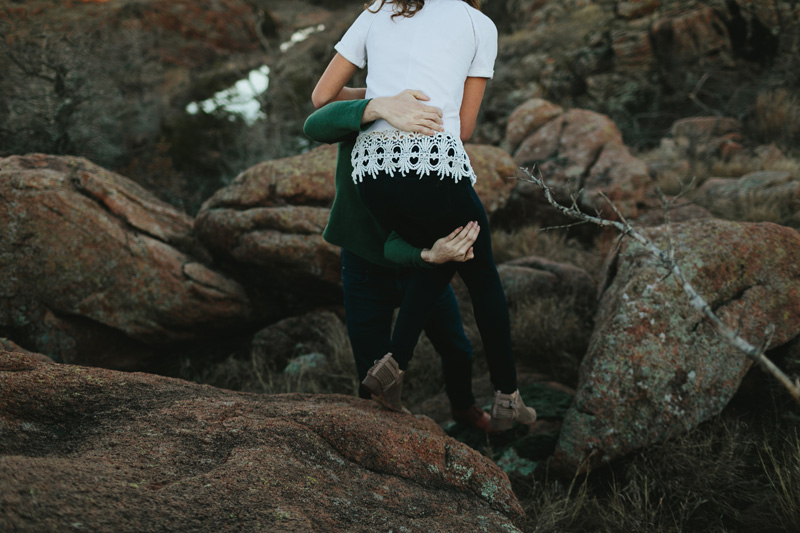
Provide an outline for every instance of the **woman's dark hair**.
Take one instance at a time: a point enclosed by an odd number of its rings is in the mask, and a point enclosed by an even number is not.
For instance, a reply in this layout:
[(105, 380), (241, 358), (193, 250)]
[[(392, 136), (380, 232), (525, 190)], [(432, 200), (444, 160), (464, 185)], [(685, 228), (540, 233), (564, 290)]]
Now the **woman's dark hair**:
[[(392, 18), (399, 16), (408, 17), (412, 16), (424, 6), (425, 0), (381, 0), (381, 2), (374, 12), (379, 11), (385, 3), (390, 3), (394, 4), (394, 11)], [(461, 0), (476, 9), (479, 9), (480, 0)], [(369, 10), (369, 3), (364, 7)]]

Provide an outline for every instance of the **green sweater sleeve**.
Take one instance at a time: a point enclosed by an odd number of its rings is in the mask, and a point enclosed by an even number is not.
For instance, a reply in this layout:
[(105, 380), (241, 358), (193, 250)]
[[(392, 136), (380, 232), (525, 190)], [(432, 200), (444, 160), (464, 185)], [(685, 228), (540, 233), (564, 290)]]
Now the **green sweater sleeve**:
[(434, 266), (426, 262), (421, 257), (422, 249), (414, 247), (401, 238), (396, 232), (392, 231), (388, 237), (384, 244), (384, 255), (386, 259), (396, 264), (418, 268), (430, 268)]
[(330, 103), (317, 110), (308, 117), (304, 125), (304, 133), (310, 138), (315, 141), (330, 144), (354, 140), (357, 135), (362, 128), (361, 119), (369, 100), (359, 100), (339, 101)]

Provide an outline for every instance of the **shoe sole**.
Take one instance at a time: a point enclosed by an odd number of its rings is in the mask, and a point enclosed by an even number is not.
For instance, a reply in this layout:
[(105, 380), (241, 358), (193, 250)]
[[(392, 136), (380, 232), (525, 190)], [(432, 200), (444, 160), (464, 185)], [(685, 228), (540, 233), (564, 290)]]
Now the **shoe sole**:
[(512, 428), (513, 424), (513, 420), (505, 420), (499, 421), (492, 417), (490, 424), (490, 429), (494, 431), (504, 431)]
[[(509, 429), (514, 425), (515, 420), (497, 420), (493, 417), (490, 424), (490, 429), (498, 431), (504, 431)], [(518, 422), (531, 428), (535, 424), (538, 419), (539, 418), (535, 418), (532, 422), (526, 423)]]

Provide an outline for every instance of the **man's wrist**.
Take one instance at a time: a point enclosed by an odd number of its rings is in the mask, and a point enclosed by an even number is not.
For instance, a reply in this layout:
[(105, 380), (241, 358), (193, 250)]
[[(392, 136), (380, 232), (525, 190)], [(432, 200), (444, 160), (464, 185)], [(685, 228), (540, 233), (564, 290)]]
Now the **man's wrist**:
[(433, 258), (432, 251), (426, 248), (421, 250), (421, 254), (420, 255), (422, 260), (428, 263), (434, 264), (434, 260)]
[(381, 118), (380, 110), (382, 98), (374, 98), (369, 100), (369, 101), (363, 112), (362, 117), (361, 123), (364, 124), (372, 122)]

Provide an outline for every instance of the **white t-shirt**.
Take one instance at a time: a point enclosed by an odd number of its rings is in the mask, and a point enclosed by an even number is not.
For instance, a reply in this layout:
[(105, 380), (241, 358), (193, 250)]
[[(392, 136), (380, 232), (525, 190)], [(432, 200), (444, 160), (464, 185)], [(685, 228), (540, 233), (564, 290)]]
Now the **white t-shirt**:
[[(480, 77), (491, 78), (497, 53), (497, 30), (490, 18), (461, 0), (427, 0), (422, 8), (411, 17), (392, 17), (394, 4), (386, 3), (377, 14), (365, 9), (335, 47), (337, 52), (360, 69), (368, 65), (366, 98), (370, 98), (394, 95), (406, 89), (423, 90), (431, 99), (427, 104), (442, 108), (444, 129), (460, 137), (460, 110), (466, 77)], [(385, 121), (379, 120), (369, 131), (392, 128)], [(373, 11), (379, 2), (370, 7)]]
[[(492, 77), (497, 50), (497, 31), (491, 19), (461, 0), (426, 0), (424, 6), (411, 17), (392, 17), (394, 5), (386, 2), (376, 13), (377, 2), (362, 13), (335, 47), (337, 52), (360, 69), (368, 65), (366, 98), (392, 96), (406, 89), (419, 89), (431, 98), (425, 103), (442, 109), (445, 132), (428, 137), (418, 134), (397, 132), (385, 120), (379, 120), (359, 136), (353, 152), (354, 179), (359, 182), (363, 177), (384, 170), (392, 174), (397, 171), (404, 175), (412, 171), (424, 175), (432, 172), (458, 179), (468, 177), (474, 182), (474, 175), (460, 139), (460, 111), (466, 77)], [(383, 157), (388, 153), (395, 154), (392, 158)]]

